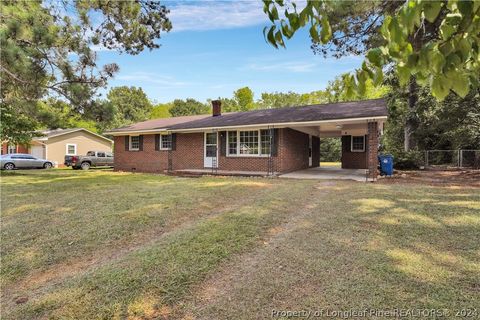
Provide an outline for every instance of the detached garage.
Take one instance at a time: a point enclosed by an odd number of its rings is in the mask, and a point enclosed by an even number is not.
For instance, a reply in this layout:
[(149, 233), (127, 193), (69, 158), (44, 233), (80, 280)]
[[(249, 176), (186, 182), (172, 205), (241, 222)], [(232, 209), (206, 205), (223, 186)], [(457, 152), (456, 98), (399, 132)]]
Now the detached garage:
[(113, 144), (112, 140), (83, 128), (74, 128), (70, 129), (65, 129), (49, 130), (40, 132), (41, 136), (35, 138), (27, 145), (14, 145), (6, 143), (2, 143), (2, 154), (13, 153), (28, 153), (36, 157), (50, 160), (54, 162), (59, 166), (63, 166), (64, 159), (65, 155), (75, 155), (79, 154), (84, 155), (90, 150), (111, 152)]

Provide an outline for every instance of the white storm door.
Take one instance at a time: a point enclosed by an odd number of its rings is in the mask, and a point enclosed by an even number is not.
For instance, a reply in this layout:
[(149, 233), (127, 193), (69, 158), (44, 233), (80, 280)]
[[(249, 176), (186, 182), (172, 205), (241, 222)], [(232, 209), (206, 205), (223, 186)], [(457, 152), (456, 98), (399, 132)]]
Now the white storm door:
[(204, 167), (208, 168), (212, 168), (215, 163), (215, 166), (218, 166), (218, 156), (217, 139), (218, 141), (217, 133), (207, 133), (206, 131), (205, 135), (204, 144)]

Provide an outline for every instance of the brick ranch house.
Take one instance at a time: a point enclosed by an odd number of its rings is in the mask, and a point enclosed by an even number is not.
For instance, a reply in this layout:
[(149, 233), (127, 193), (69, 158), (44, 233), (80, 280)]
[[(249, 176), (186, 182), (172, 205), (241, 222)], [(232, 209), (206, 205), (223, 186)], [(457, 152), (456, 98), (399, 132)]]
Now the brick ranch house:
[(319, 166), (320, 152), (320, 142), (323, 137), (341, 137), (342, 145), (342, 169), (368, 169), (369, 178), (376, 179), (379, 135), (387, 118), (386, 102), (382, 99), (371, 100), (271, 109), (256, 110), (245, 112), (221, 113), (220, 101), (213, 101), (212, 115), (187, 116), (151, 120), (112, 130), (107, 133), (114, 137), (115, 171), (126, 171), (150, 172), (214, 170), (229, 173), (252, 173), (279, 174)]

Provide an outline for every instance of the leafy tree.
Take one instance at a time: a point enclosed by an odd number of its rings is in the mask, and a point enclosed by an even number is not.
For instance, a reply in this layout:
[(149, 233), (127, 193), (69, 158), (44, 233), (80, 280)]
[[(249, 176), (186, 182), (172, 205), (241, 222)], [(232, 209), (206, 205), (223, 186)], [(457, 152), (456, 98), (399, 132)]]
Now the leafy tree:
[(320, 161), (323, 162), (337, 162), (341, 161), (341, 142), (340, 138), (322, 138), (321, 136), (320, 141)]
[(73, 115), (72, 108), (67, 102), (52, 98), (43, 101), (39, 101), (36, 108), (32, 112), (33, 117), (37, 120), (39, 124), (38, 128), (44, 129), (48, 129), (69, 128), (69, 120)]
[(279, 92), (269, 93), (265, 93), (267, 92), (261, 94), (261, 99), (258, 104), (263, 108), (276, 108), (305, 105), (309, 103), (308, 98), (310, 94), (300, 94), (290, 91), (286, 93)]
[[(235, 99), (225, 98), (220, 98), (221, 104), (222, 112), (235, 112), (239, 110), (240, 109), (238, 104), (236, 100)], [(209, 104), (211, 104), (211, 101), (209, 101)]]
[[(480, 93), (478, 89), (469, 93), (466, 97), (462, 98), (452, 92), (442, 101), (437, 101), (432, 95), (427, 87), (420, 87), (415, 126), (414, 138), (418, 141), (417, 150), (442, 149), (480, 149)], [(399, 157), (404, 157), (403, 148), (405, 118), (409, 116), (409, 109), (407, 101), (408, 91), (400, 86), (396, 76), (388, 75), (387, 80), (392, 89), (388, 96), (389, 120), (386, 127), (383, 143), (385, 150)]]
[[(35, 114), (34, 116), (38, 121), (40, 125), (39, 125), (38, 129), (48, 129), (71, 128), (84, 128), (94, 132), (102, 132), (105, 128), (102, 126), (107, 123), (109, 119), (102, 118), (93, 119), (75, 112), (71, 106), (71, 105), (64, 101), (51, 98), (47, 100), (39, 102), (38, 107), (34, 110)], [(98, 105), (97, 101), (92, 105)]]
[(335, 78), (335, 80), (329, 82), (327, 86), (323, 92), (324, 98), (329, 102), (339, 102), (356, 100), (375, 99), (385, 97), (389, 93), (390, 89), (388, 85), (383, 85), (375, 86), (371, 80), (367, 80), (365, 84), (365, 91), (361, 94), (355, 91), (353, 95), (347, 93), (347, 89), (345, 86), (345, 75), (342, 75)]
[(106, 129), (111, 129), (114, 122), (117, 117), (118, 108), (112, 102), (108, 100), (96, 99), (91, 105), (83, 114), (84, 118), (90, 120), (97, 122), (102, 131)]
[(111, 88), (107, 96), (109, 101), (113, 107), (115, 116), (114, 122), (116, 126), (119, 126), (148, 119), (152, 111), (152, 105), (147, 96), (141, 88), (122, 86)]
[(104, 87), (107, 81), (118, 69), (117, 64), (97, 65), (97, 53), (92, 48), (99, 46), (130, 54), (138, 54), (146, 48), (151, 49), (160, 47), (155, 41), (159, 38), (162, 31), (168, 31), (172, 28), (167, 16), (168, 10), (157, 2), (145, 0), (129, 1), (80, 0), (68, 1), (14, 1), (4, 0), (0, 14), (0, 48), (2, 55), (0, 66), (2, 80), (1, 93), (2, 124), (1, 140), (7, 139), (13, 142), (24, 142), (30, 139), (32, 131), (40, 124), (34, 119), (18, 122), (17, 118), (28, 118), (32, 109), (36, 108), (39, 101), (48, 97), (61, 97), (67, 100), (75, 111), (80, 113), (89, 108), (98, 89)]
[(251, 110), (255, 108), (254, 99), (254, 94), (252, 90), (248, 87), (244, 87), (239, 89), (234, 92), (234, 98), (237, 103), (238, 107), (238, 111), (246, 111)]
[(170, 114), (174, 117), (180, 116), (195, 115), (206, 114), (210, 112), (209, 106), (194, 99), (188, 98), (186, 100), (178, 99), (173, 100), (173, 106), (169, 109)]
[[(331, 49), (335, 52), (337, 57), (348, 53), (361, 54), (366, 52), (366, 59), (361, 68), (353, 75), (346, 76), (344, 80), (348, 95), (352, 95), (356, 91), (361, 94), (365, 91), (367, 80), (371, 79), (375, 85), (381, 85), (386, 67), (392, 64), (402, 86), (408, 85), (409, 116), (406, 121), (404, 147), (407, 151), (416, 143), (412, 138), (414, 130), (414, 117), (417, 105), (419, 84), (428, 86), (429, 90), (438, 100), (442, 100), (452, 91), (464, 98), (472, 88), (478, 87), (480, 74), (480, 1), (428, 1), (412, 0), (405, 2), (381, 1), (344, 3), (325, 0), (308, 1), (303, 10), (297, 10), (296, 5), (292, 4), (291, 8), (281, 0), (264, 0), (264, 10), (268, 15), (273, 25), (264, 29), (266, 40), (276, 47), (285, 45), (284, 38), (290, 38), (301, 28), (308, 25), (314, 49), (325, 54)], [(285, 9), (285, 16), (278, 15), (279, 9)]]
[(286, 93), (279, 92), (269, 93), (265, 92), (261, 94), (261, 98), (258, 102), (259, 106), (263, 108), (276, 108), (314, 104), (320, 104), (332, 102), (338, 102), (354, 100), (369, 99), (374, 99), (386, 96), (390, 89), (388, 86), (384, 85), (377, 87), (374, 86), (371, 80), (367, 81), (366, 85), (366, 89), (364, 93), (351, 96), (347, 94), (344, 81), (345, 76), (340, 76), (331, 81), (330, 81), (325, 89), (301, 94), (290, 91)]
[(171, 117), (171, 115), (169, 111), (173, 105), (172, 103), (167, 103), (165, 104), (158, 104), (153, 107), (149, 117), (150, 119), (165, 118)]
[(34, 134), (30, 131), (25, 130), (25, 128), (36, 128), (37, 122), (27, 113), (21, 112), (17, 112), (17, 108), (11, 104), (0, 103), (0, 134), (1, 141), (10, 141), (14, 143), (25, 143), (29, 142)]

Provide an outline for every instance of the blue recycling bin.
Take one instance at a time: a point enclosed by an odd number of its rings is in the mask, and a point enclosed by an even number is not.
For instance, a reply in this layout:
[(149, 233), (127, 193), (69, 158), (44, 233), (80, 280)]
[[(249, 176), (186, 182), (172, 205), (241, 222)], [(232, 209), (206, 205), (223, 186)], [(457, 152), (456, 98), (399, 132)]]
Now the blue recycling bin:
[(380, 173), (383, 177), (383, 175), (392, 176), (393, 174), (393, 156), (391, 155), (379, 155), (378, 158), (380, 166)]

